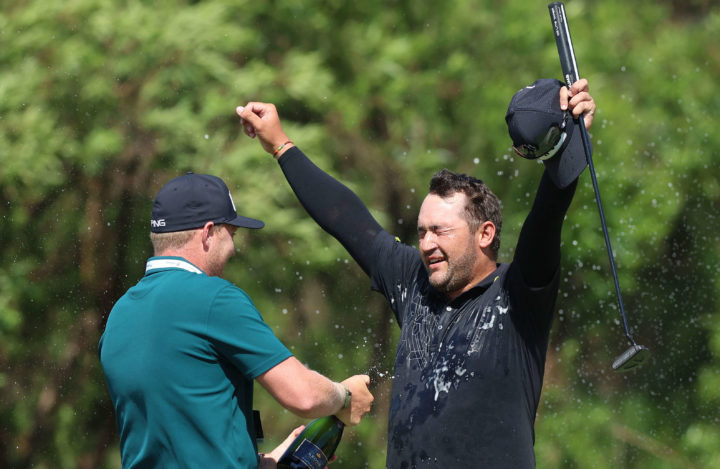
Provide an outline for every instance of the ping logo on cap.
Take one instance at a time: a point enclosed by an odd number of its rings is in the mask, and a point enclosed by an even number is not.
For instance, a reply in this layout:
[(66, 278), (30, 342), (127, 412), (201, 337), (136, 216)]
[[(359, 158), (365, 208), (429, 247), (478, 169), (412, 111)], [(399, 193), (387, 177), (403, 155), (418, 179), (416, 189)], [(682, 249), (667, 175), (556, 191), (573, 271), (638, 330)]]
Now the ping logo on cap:
[(233, 211), (237, 212), (237, 210), (236, 208), (231, 194), (229, 190), (228, 192), (228, 196), (230, 200), (232, 207)]

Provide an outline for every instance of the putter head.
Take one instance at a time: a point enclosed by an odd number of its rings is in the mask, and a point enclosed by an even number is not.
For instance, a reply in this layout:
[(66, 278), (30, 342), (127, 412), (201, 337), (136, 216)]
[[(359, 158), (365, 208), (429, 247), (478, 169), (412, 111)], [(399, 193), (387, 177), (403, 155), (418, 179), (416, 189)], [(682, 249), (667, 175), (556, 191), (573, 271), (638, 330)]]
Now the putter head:
[(634, 344), (622, 354), (616, 358), (612, 365), (613, 370), (617, 372), (625, 372), (636, 368), (643, 364), (649, 355), (649, 351), (645, 346)]

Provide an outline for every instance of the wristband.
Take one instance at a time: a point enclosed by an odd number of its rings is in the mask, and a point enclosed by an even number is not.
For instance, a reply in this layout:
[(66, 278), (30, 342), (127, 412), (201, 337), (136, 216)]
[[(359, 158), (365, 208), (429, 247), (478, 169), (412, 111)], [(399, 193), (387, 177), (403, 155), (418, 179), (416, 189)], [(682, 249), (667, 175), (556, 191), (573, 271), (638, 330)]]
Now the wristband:
[(278, 152), (280, 152), (286, 145), (294, 143), (291, 141), (293, 140), (289, 140), (285, 142), (277, 147), (273, 152), (273, 156), (276, 156)]
[(349, 389), (348, 387), (341, 383), (341, 384), (345, 391), (345, 395), (344, 400), (343, 409), (349, 408), (351, 403), (352, 397), (352, 393)]

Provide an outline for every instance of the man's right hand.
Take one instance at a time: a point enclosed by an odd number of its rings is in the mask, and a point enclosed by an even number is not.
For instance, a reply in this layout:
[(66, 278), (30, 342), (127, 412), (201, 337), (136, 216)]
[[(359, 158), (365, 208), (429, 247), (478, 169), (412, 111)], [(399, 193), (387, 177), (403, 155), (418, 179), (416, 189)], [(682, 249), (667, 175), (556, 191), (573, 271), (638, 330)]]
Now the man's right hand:
[(240, 117), (245, 134), (252, 138), (258, 137), (264, 150), (271, 154), (277, 159), (286, 151), (293, 146), (288, 137), (283, 130), (276, 108), (273, 104), (269, 103), (255, 102), (250, 102), (243, 106), (236, 107), (236, 112)]
[(374, 399), (368, 388), (370, 383), (370, 379), (368, 375), (355, 375), (345, 380), (341, 383), (351, 391), (352, 395), (350, 406), (339, 411), (336, 416), (347, 425), (355, 425), (359, 424), (363, 416), (371, 410), (372, 403)]

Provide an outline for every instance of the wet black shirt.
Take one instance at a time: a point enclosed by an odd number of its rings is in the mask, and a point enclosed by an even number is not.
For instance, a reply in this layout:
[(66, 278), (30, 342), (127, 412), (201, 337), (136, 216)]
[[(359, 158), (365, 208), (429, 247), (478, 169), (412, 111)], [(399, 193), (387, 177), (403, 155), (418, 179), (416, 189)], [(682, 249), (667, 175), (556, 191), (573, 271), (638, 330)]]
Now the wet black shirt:
[(452, 467), (534, 468), (534, 419), (540, 396), (548, 337), (557, 286), (557, 276), (545, 288), (528, 288), (514, 264), (502, 264), (478, 285), (450, 302), (433, 291), (417, 250), (397, 242), (385, 233), (377, 237), (373, 247), (377, 257), (373, 267), (373, 286), (387, 297), (401, 327), (401, 334), (396, 353), (389, 423), (387, 468)]
[(296, 146), (286, 152), (278, 162), (301, 203), (320, 226), (338, 239), (372, 280), (372, 287), (386, 296), (401, 328), (401, 334), (396, 353), (389, 420), (387, 468), (434, 468), (476, 467), (525, 469), (534, 467), (534, 420), (540, 397), (548, 339), (558, 285), (560, 258), (560, 238), (562, 222), (575, 190), (575, 183), (560, 191), (544, 173), (533, 206), (522, 228), (512, 263), (498, 265), (497, 270), (470, 290), (450, 301), (431, 287), (418, 250), (400, 242), (381, 228), (355, 194), (313, 164)]

